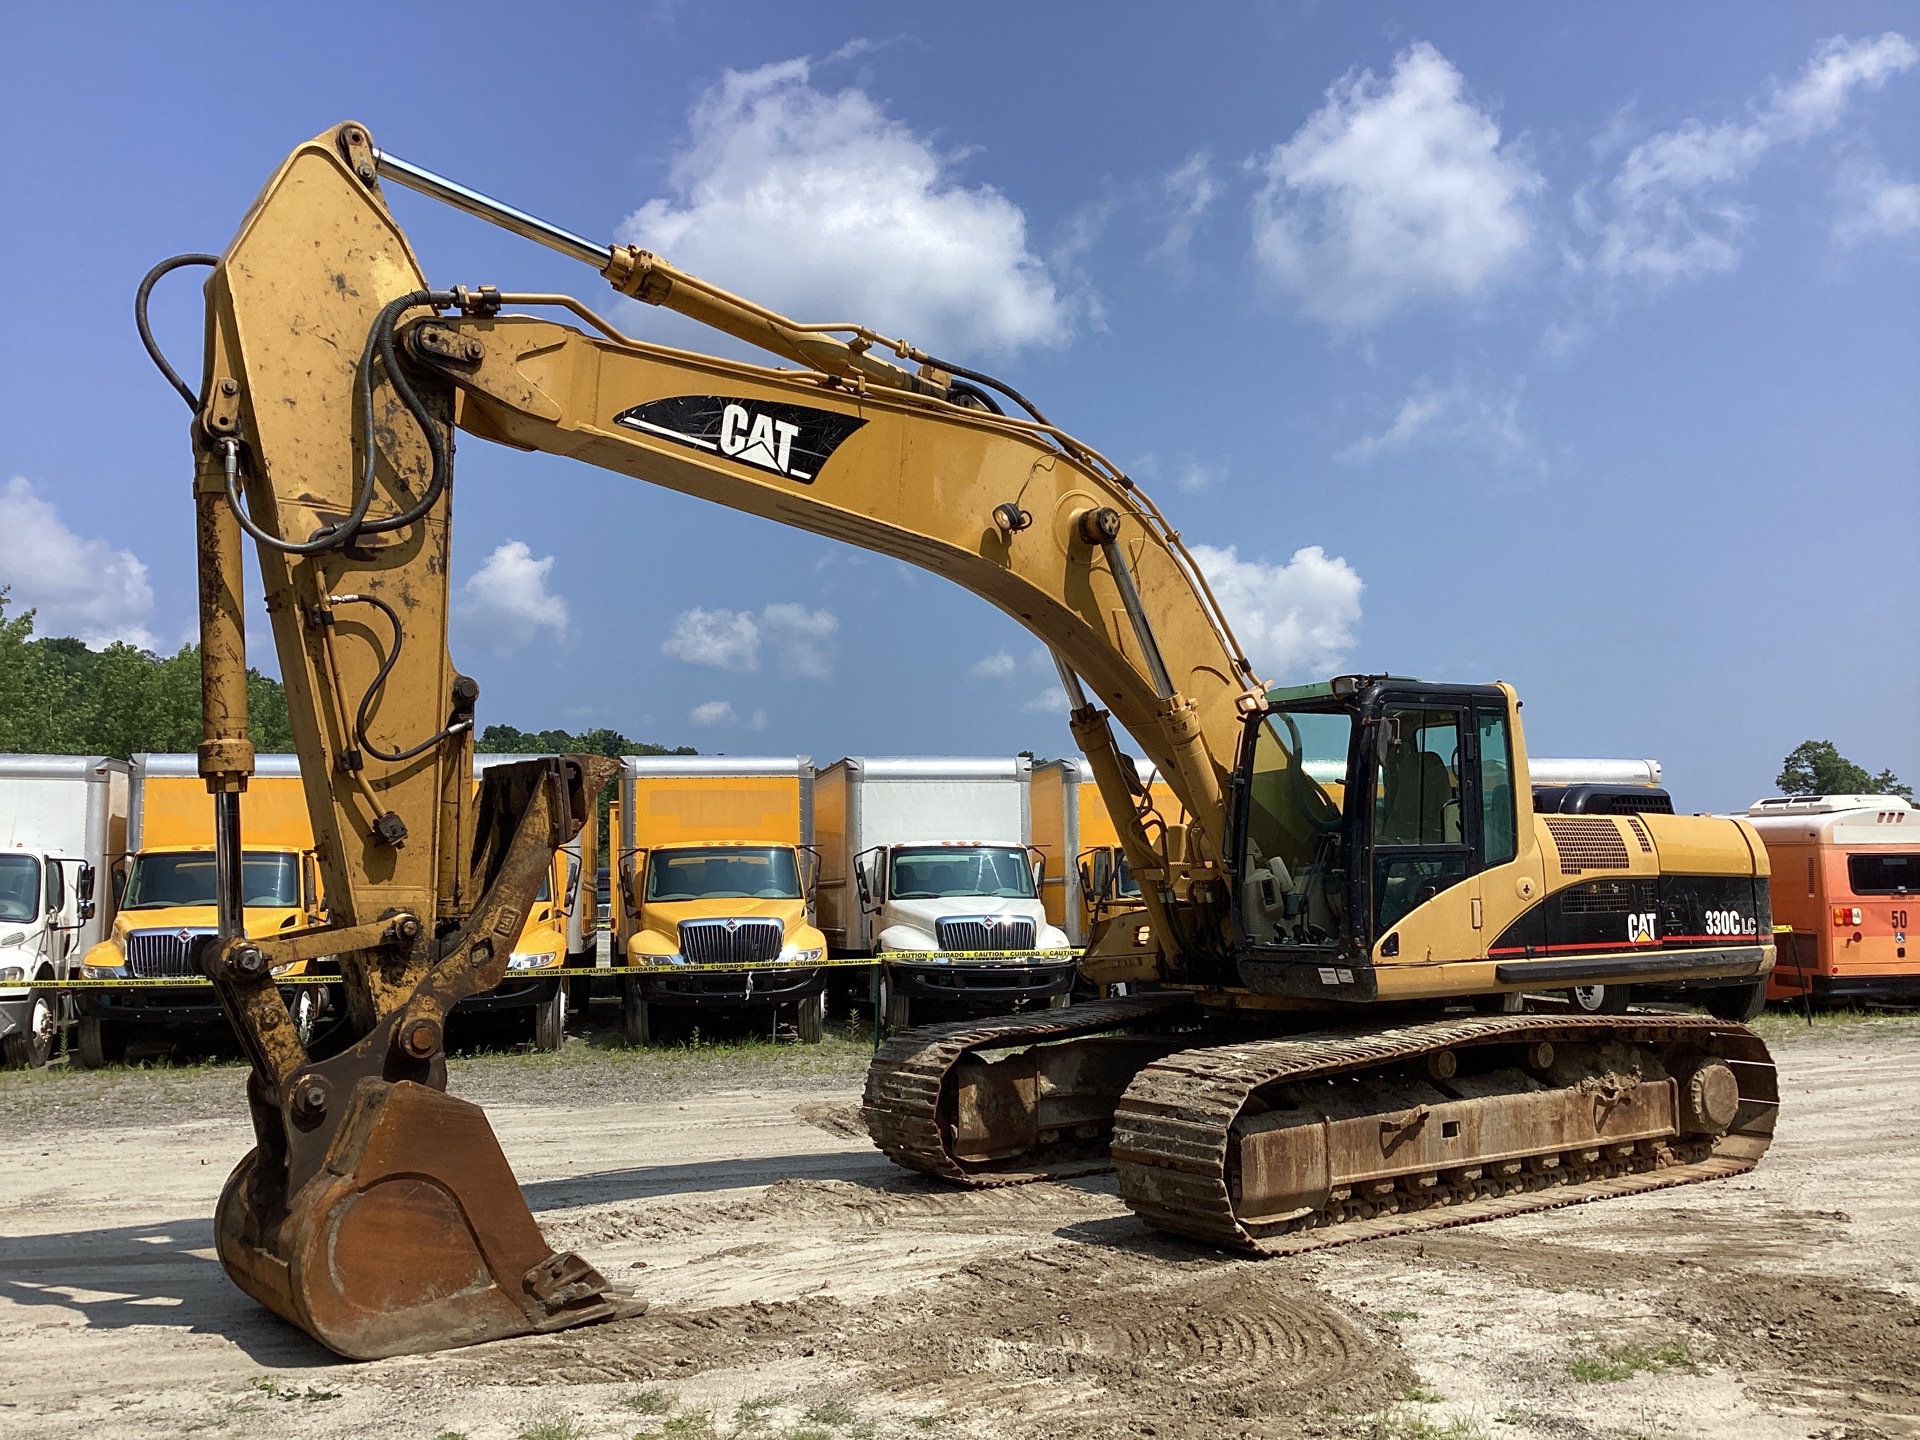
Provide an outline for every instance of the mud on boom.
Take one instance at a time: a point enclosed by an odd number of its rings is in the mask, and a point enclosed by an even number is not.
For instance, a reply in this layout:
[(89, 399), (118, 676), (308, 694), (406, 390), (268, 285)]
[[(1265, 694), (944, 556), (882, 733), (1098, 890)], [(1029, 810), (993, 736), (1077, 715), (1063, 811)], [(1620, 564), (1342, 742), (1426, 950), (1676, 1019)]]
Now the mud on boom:
[[(1745, 822), (1667, 816), (1534, 816), (1518, 703), (1511, 689), (1356, 676), (1292, 691), (1260, 685), (1180, 537), (1128, 477), (1000, 381), (853, 324), (800, 325), (637, 250), (577, 238), (382, 152), (350, 123), (297, 148), (267, 184), (223, 254), (165, 261), (141, 286), (142, 336), (192, 410), (206, 730), (198, 758), (219, 818), (220, 930), (197, 953), (251, 1059), (255, 1145), (222, 1194), (215, 1233), (223, 1266), (246, 1291), (341, 1354), (369, 1358), (575, 1325), (632, 1309), (585, 1261), (545, 1245), (481, 1110), (446, 1094), (442, 1027), (453, 1004), (498, 982), (553, 849), (576, 833), (615, 762), (580, 756), (490, 768), (476, 797), (468, 782), (477, 689), (447, 654), (448, 548), (455, 432), (579, 460), (898, 558), (951, 578), (1024, 624), (1051, 649), (1072, 704), (1071, 723), (1141, 892), (1137, 909), (1105, 918), (1083, 963), (1091, 980), (1128, 983), (1125, 1000), (904, 1032), (875, 1056), (864, 1107), (873, 1138), (899, 1163), (972, 1185), (1114, 1164), (1128, 1203), (1159, 1229), (1254, 1251), (1288, 1249), (1735, 1173), (1758, 1160), (1774, 1122), (1773, 1069), (1759, 1040), (1731, 1018), (1504, 1014), (1523, 987), (1723, 980), (1727, 1015), (1743, 1012), (1773, 963), (1762, 848)], [(255, 766), (246, 735), (242, 537), (256, 543), (330, 910), (325, 924), (249, 940), (240, 921), (238, 798)], [(620, 292), (758, 345), (786, 369), (637, 343), (570, 296), (430, 286), (386, 202), (390, 184), (418, 190), (589, 264)], [(197, 389), (167, 368), (145, 327), (145, 295), (170, 267), (207, 263), (208, 349)], [(339, 955), (349, 1015), (320, 1051), (301, 1045), (271, 975), (284, 963)], [(1125, 729), (1178, 803), (1176, 824), (1142, 790), (1111, 725)]]

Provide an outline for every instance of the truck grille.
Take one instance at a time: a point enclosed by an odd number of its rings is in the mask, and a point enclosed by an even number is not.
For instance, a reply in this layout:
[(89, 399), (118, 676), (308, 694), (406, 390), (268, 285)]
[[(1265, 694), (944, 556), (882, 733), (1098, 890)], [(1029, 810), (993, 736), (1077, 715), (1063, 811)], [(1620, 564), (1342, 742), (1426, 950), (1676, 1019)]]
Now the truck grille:
[(190, 946), (199, 936), (217, 933), (209, 927), (180, 930), (137, 930), (128, 932), (126, 944), (127, 961), (130, 975), (136, 978), (198, 978), (200, 973), (189, 957)]
[(1032, 949), (1035, 938), (1035, 922), (1027, 917), (985, 916), (941, 919), (936, 922), (938, 942), (942, 950), (959, 952)]
[(712, 919), (681, 922), (679, 926), (681, 952), (689, 964), (740, 965), (773, 961), (779, 956), (784, 929), (779, 919)]

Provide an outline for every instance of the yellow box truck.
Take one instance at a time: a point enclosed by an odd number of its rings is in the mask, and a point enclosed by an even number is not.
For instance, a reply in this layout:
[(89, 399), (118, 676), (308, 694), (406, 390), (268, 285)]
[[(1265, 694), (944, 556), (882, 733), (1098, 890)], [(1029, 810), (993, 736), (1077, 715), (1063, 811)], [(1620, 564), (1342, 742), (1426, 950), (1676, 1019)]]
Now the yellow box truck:
[[(200, 978), (189, 951), (197, 937), (216, 932), (216, 885), (213, 806), (193, 754), (138, 753), (131, 760), (127, 861), (113, 872), (118, 909), (107, 937), (84, 955), (83, 979), (150, 979)], [(296, 755), (262, 754), (242, 801), (242, 889), (246, 933), (257, 938), (319, 922), (322, 904), (310, 822)], [(223, 1014), (209, 988), (142, 987), (78, 991), (77, 1051), (88, 1068), (119, 1062), (136, 1030), (154, 1034), (189, 1026), (223, 1024)], [(335, 1003), (330, 986), (287, 986), (287, 1003), (304, 1041), (312, 1039)], [(282, 978), (326, 973), (330, 963), (320, 959), (287, 968)]]
[[(1112, 819), (1084, 760), (1071, 758), (1036, 763), (1032, 781), (1033, 843), (1047, 861), (1041, 887), (1048, 921), (1066, 933), (1077, 948), (1087, 944), (1094, 924), (1110, 912), (1139, 908), (1140, 886), (1133, 876)], [(1149, 764), (1136, 760), (1136, 768), (1159, 815), (1165, 824), (1184, 824), (1184, 812)]]
[(825, 958), (826, 939), (815, 925), (811, 842), (814, 772), (810, 757), (626, 757), (620, 777), (611, 883), (614, 967), (621, 970), (624, 1025), (630, 1043), (649, 1044), (664, 1027), (707, 1010), (768, 1010), (773, 1023), (790, 1007), (799, 1039), (817, 1044), (825, 1034), (825, 970), (806, 967)]
[[(550, 1052), (563, 1046), (571, 1001), (585, 995), (563, 968), (591, 965), (597, 932), (592, 880), (597, 858), (597, 827), (590, 822), (576, 839), (553, 853), (548, 871), (509, 958), (507, 973), (495, 990), (467, 998), (456, 1007), (455, 1014), (478, 1015), (514, 1011), (526, 1012), (534, 1048)], [(477, 794), (480, 774), (492, 766), (548, 757), (506, 753), (474, 755), (474, 783)]]

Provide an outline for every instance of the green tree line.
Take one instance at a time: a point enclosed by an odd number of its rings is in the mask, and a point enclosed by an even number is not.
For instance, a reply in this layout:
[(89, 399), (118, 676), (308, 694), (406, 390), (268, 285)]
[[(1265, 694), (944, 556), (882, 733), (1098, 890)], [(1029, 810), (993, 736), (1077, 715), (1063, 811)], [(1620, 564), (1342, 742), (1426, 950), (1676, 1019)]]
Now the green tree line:
[[(8, 590), (0, 586), (0, 752), (103, 755), (125, 759), (139, 752), (192, 752), (202, 741), (199, 649), (190, 643), (167, 657), (118, 641), (96, 651), (73, 637), (34, 638), (34, 611), (8, 615)], [(557, 730), (529, 732), (505, 725), (489, 725), (476, 740), (476, 749), (489, 753), (697, 754), (690, 746), (674, 749), (630, 739), (605, 727), (578, 734)], [(261, 753), (288, 753), (294, 749), (285, 694), (280, 682), (251, 669), (248, 673), (250, 738)]]
[(1830, 740), (1806, 740), (1786, 756), (1775, 782), (1784, 795), (1892, 794), (1913, 801), (1912, 787), (1902, 782), (1889, 767), (1875, 775), (1839, 753), (1836, 746)]

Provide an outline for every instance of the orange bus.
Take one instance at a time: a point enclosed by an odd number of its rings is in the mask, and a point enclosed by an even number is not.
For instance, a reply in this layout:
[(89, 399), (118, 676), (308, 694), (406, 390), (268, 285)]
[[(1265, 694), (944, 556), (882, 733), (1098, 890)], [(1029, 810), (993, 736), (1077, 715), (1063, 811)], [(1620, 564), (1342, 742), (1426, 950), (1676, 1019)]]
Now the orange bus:
[(1778, 959), (1769, 985), (1769, 1000), (1841, 1003), (1863, 1000), (1920, 1000), (1920, 952), (1910, 953), (1911, 922), (1920, 904), (1920, 812), (1900, 797), (1881, 794), (1770, 798), (1756, 802), (1747, 813), (1770, 853), (1772, 914), (1776, 927), (1790, 927), (1791, 933), (1778, 933)]

